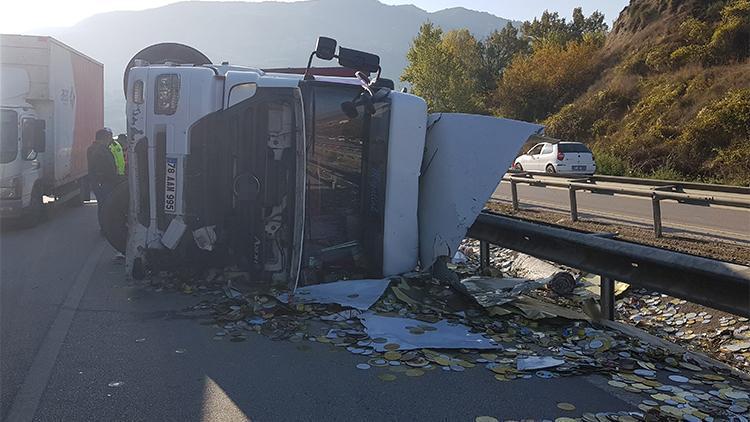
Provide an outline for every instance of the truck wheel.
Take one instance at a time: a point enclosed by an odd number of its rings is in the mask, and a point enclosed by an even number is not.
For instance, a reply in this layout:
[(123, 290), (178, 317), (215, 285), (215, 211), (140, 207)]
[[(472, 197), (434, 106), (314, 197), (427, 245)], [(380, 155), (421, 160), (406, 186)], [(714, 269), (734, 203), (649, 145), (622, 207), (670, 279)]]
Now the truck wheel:
[(24, 210), (24, 214), (21, 221), (21, 225), (26, 228), (30, 228), (35, 226), (41, 222), (44, 216), (44, 211), (43, 193), (40, 185), (36, 184), (32, 189), (29, 207)]
[(127, 183), (124, 182), (117, 185), (102, 205), (100, 224), (104, 236), (114, 249), (124, 254), (126, 249), (127, 237), (128, 232), (127, 225), (129, 202), (129, 188)]
[(143, 280), (146, 276), (146, 272), (141, 258), (136, 258), (133, 263), (131, 275), (133, 279), (138, 280)]

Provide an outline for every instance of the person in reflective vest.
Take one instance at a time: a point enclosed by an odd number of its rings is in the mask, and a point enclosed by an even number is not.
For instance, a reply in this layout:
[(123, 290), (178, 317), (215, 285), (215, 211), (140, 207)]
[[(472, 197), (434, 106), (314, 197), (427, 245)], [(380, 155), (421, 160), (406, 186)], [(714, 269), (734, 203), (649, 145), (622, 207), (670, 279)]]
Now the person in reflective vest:
[(111, 141), (108, 147), (114, 159), (117, 174), (121, 179), (125, 174), (125, 158), (123, 150), (123, 146), (120, 140), (121, 134), (116, 140), (114, 139)]

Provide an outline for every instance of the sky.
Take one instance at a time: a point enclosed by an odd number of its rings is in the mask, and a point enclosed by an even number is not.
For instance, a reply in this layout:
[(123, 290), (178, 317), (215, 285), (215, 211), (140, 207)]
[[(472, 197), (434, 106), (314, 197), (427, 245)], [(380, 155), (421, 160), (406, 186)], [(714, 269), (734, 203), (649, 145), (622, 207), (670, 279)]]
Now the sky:
[[(100, 13), (119, 10), (139, 10), (157, 7), (176, 2), (175, 0), (22, 0), (5, 0), (0, 8), (0, 33), (20, 33), (31, 32), (35, 29), (42, 28), (70, 26), (90, 16)], [(529, 20), (539, 15), (546, 9), (559, 12), (562, 16), (569, 16), (574, 7), (581, 6), (587, 14), (596, 9), (604, 13), (610, 25), (629, 0), (380, 0), (385, 4), (413, 4), (428, 11), (433, 11), (459, 6), (474, 10), (485, 11), (501, 17), (516, 20)]]

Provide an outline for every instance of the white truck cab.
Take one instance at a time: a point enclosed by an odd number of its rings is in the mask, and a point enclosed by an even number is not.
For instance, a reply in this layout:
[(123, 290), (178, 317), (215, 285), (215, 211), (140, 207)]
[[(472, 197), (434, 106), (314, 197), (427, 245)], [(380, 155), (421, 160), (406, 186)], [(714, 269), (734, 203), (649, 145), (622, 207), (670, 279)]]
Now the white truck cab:
[(45, 151), (45, 120), (39, 118), (31, 105), (27, 104), (12, 105), (8, 104), (0, 107), (1, 122), (0, 127), (0, 214), (4, 217), (21, 217), (25, 212), (32, 213), (37, 213), (41, 211), (41, 192), (32, 192), (41, 176), (42, 172), (39, 153)]
[[(512, 161), (514, 152), (529, 136), (540, 131), (539, 125), (481, 116), (461, 115), (428, 115), (426, 102), (417, 96), (394, 91), (392, 82), (367, 75), (380, 72), (378, 56), (341, 47), (335, 56), (336, 42), (322, 36), (303, 73), (281, 73), (225, 64), (214, 65), (192, 48), (173, 44), (151, 46), (135, 56), (126, 72), (129, 182), (128, 189), (127, 236), (108, 236), (113, 244), (126, 252), (126, 267), (133, 276), (140, 277), (149, 269), (212, 265), (236, 265), (248, 272), (251, 279), (284, 282), (291, 287), (343, 279), (384, 277), (412, 270), (420, 263), (427, 269), (437, 256), (453, 253), (502, 176), (496, 160)], [(327, 60), (337, 56), (342, 68), (317, 70), (309, 66), (313, 56)], [(464, 139), (456, 139), (456, 129), (470, 121)], [(159, 57), (170, 57), (173, 63), (152, 63)], [(449, 144), (463, 142), (463, 154)], [(472, 168), (492, 159), (488, 168)], [(498, 130), (506, 132), (499, 141)]]

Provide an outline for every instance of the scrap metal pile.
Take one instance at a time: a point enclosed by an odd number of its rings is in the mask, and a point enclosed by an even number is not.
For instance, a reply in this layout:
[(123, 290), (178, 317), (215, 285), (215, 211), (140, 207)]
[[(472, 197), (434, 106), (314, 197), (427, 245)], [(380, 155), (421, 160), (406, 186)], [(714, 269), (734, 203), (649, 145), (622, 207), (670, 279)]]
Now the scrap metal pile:
[[(487, 302), (488, 295), (435, 279), (429, 273), (412, 273), (384, 280), (352, 280), (302, 287), (292, 294), (265, 286), (252, 286), (240, 282), (242, 273), (214, 272), (197, 284), (182, 284), (183, 291), (206, 297), (192, 311), (209, 312), (216, 330), (214, 340), (240, 342), (256, 332), (274, 340), (294, 342), (300, 351), (311, 350), (311, 343), (321, 343), (362, 357), (356, 367), (366, 376), (375, 376), (384, 382), (422, 376), (430, 372), (447, 373), (482, 370), (500, 382), (519, 381), (536, 377), (546, 379), (598, 373), (608, 378), (608, 384), (638, 398), (640, 412), (583, 414), (583, 420), (707, 420), (747, 420), (750, 403), (750, 379), (721, 366), (706, 367), (704, 362), (693, 360), (689, 354), (678, 353), (594, 324), (585, 315), (519, 293), (527, 290), (516, 281), (516, 287), (499, 289), (496, 293), (513, 291), (495, 304)], [(473, 266), (460, 264), (451, 268), (461, 274), (475, 270)], [(559, 403), (557, 408), (575, 414), (575, 404)], [(536, 291), (554, 295), (543, 287)]]

